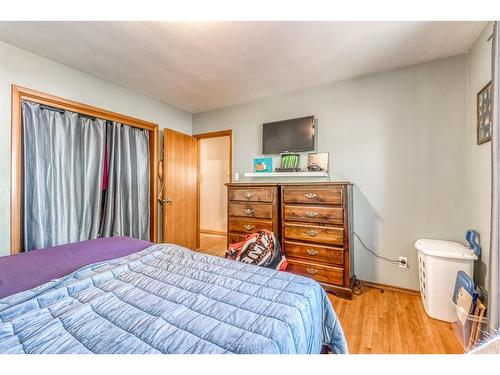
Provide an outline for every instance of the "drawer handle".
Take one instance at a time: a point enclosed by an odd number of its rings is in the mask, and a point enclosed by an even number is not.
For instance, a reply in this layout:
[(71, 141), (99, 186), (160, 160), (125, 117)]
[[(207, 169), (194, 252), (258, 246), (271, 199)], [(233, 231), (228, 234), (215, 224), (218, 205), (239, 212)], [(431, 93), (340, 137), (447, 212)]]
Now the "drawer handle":
[(316, 237), (318, 233), (316, 230), (311, 230), (313, 229), (306, 231), (306, 234), (311, 237)]
[(314, 268), (306, 268), (306, 272), (307, 272), (312, 275), (314, 275), (318, 273), (318, 271)]
[(307, 193), (303, 196), (308, 199), (312, 199), (317, 197), (317, 194), (313, 193)]
[(245, 229), (249, 231), (255, 228), (254, 225), (246, 224), (245, 226), (244, 224), (244, 229)]
[(306, 251), (309, 255), (314, 256), (318, 254), (318, 251), (314, 249), (307, 249)]
[(310, 218), (314, 218), (318, 215), (317, 212), (311, 211), (307, 211), (305, 214), (306, 216)]
[(246, 192), (243, 195), (247, 200), (252, 198), (254, 195), (254, 193)]
[(251, 208), (248, 208), (244, 209), (245, 214), (250, 215), (252, 215), (255, 211), (255, 210)]

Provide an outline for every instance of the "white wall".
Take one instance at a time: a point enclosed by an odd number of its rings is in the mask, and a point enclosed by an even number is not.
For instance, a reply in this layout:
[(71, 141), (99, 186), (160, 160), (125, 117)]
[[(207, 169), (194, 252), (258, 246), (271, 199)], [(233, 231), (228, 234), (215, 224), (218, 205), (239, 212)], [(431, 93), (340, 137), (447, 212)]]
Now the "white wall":
[(227, 190), (224, 184), (229, 182), (228, 169), (229, 171), (229, 136), (201, 139), (200, 144), (200, 229), (221, 232), (226, 232), (227, 222)]
[(466, 227), (466, 55), (453, 57), (292, 93), (284, 94), (245, 104), (193, 115), (193, 133), (200, 133), (233, 128), (233, 167), (235, 172), (251, 171), (253, 158), (260, 155), (261, 124), (265, 122), (313, 114), (317, 116), (318, 151), (330, 151), (330, 168), (332, 180), (347, 180), (354, 183), (354, 228), (368, 245), (384, 256), (393, 258), (408, 256), (410, 268), (404, 269), (376, 259), (355, 242), (355, 270), (358, 278), (417, 290), (418, 286), (415, 240), (423, 237), (462, 240)]
[(487, 25), (471, 48), (468, 55), (467, 119), (467, 159), (468, 177), (467, 223), (469, 228), (477, 230), (481, 239), (482, 253), (480, 261), (476, 262), (475, 273), (475, 282), (483, 286), (487, 285), (487, 267), (489, 259), (491, 202), (491, 141), (477, 146), (477, 104), (476, 100), (477, 94), (491, 79), (491, 41), (487, 40), (492, 32), (492, 25)]
[(0, 256), (9, 254), (10, 250), (10, 141), (11, 117), (11, 85), (15, 84), (116, 112), (139, 118), (159, 124), (163, 128), (168, 127), (191, 135), (191, 123), (192, 117), (190, 113), (159, 101), (134, 92), (96, 77), (76, 70), (7, 44), (0, 42), (0, 135), (0, 196)]

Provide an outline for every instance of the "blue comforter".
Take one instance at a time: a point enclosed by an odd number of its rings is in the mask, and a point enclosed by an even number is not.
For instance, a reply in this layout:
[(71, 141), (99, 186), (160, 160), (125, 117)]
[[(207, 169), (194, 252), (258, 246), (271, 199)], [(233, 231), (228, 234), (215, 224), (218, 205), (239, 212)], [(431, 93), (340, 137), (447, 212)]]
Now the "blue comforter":
[(340, 324), (324, 291), (315, 281), (304, 277), (201, 254), (175, 245), (157, 244), (137, 253), (121, 258), (89, 265), (61, 279), (52, 281), (31, 290), (0, 299), (0, 353), (319, 353), (323, 345), (328, 345), (335, 353), (347, 353), (347, 346)]

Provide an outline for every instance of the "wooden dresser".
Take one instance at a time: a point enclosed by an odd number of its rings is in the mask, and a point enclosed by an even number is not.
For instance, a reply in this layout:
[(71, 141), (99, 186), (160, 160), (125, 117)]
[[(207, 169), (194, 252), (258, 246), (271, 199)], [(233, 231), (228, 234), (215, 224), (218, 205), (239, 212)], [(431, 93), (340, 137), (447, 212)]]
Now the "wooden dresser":
[(228, 188), (228, 209), (227, 244), (244, 241), (247, 234), (263, 229), (267, 229), (277, 234), (279, 233), (279, 186), (276, 184), (267, 184), (263, 185), (251, 184), (227, 184)]
[(345, 182), (336, 183), (293, 183), (271, 184), (228, 184), (228, 244), (244, 240), (244, 235), (260, 229), (271, 229), (278, 237), (288, 261), (287, 271), (314, 278), (327, 290), (334, 292), (339, 296), (348, 298), (352, 297), (353, 257), (351, 250), (352, 196), (352, 184)]

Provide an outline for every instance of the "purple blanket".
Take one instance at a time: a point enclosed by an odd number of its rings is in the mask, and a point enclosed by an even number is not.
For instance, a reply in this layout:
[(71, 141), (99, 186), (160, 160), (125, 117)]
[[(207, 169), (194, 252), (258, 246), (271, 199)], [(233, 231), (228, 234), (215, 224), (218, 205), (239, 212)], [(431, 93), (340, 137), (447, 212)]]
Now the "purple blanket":
[(51, 280), (65, 276), (88, 264), (121, 257), (140, 251), (152, 245), (150, 242), (124, 237), (112, 237), (99, 239), (84, 241), (43, 249), (36, 250), (15, 255), (0, 257), (0, 298), (33, 288)]

